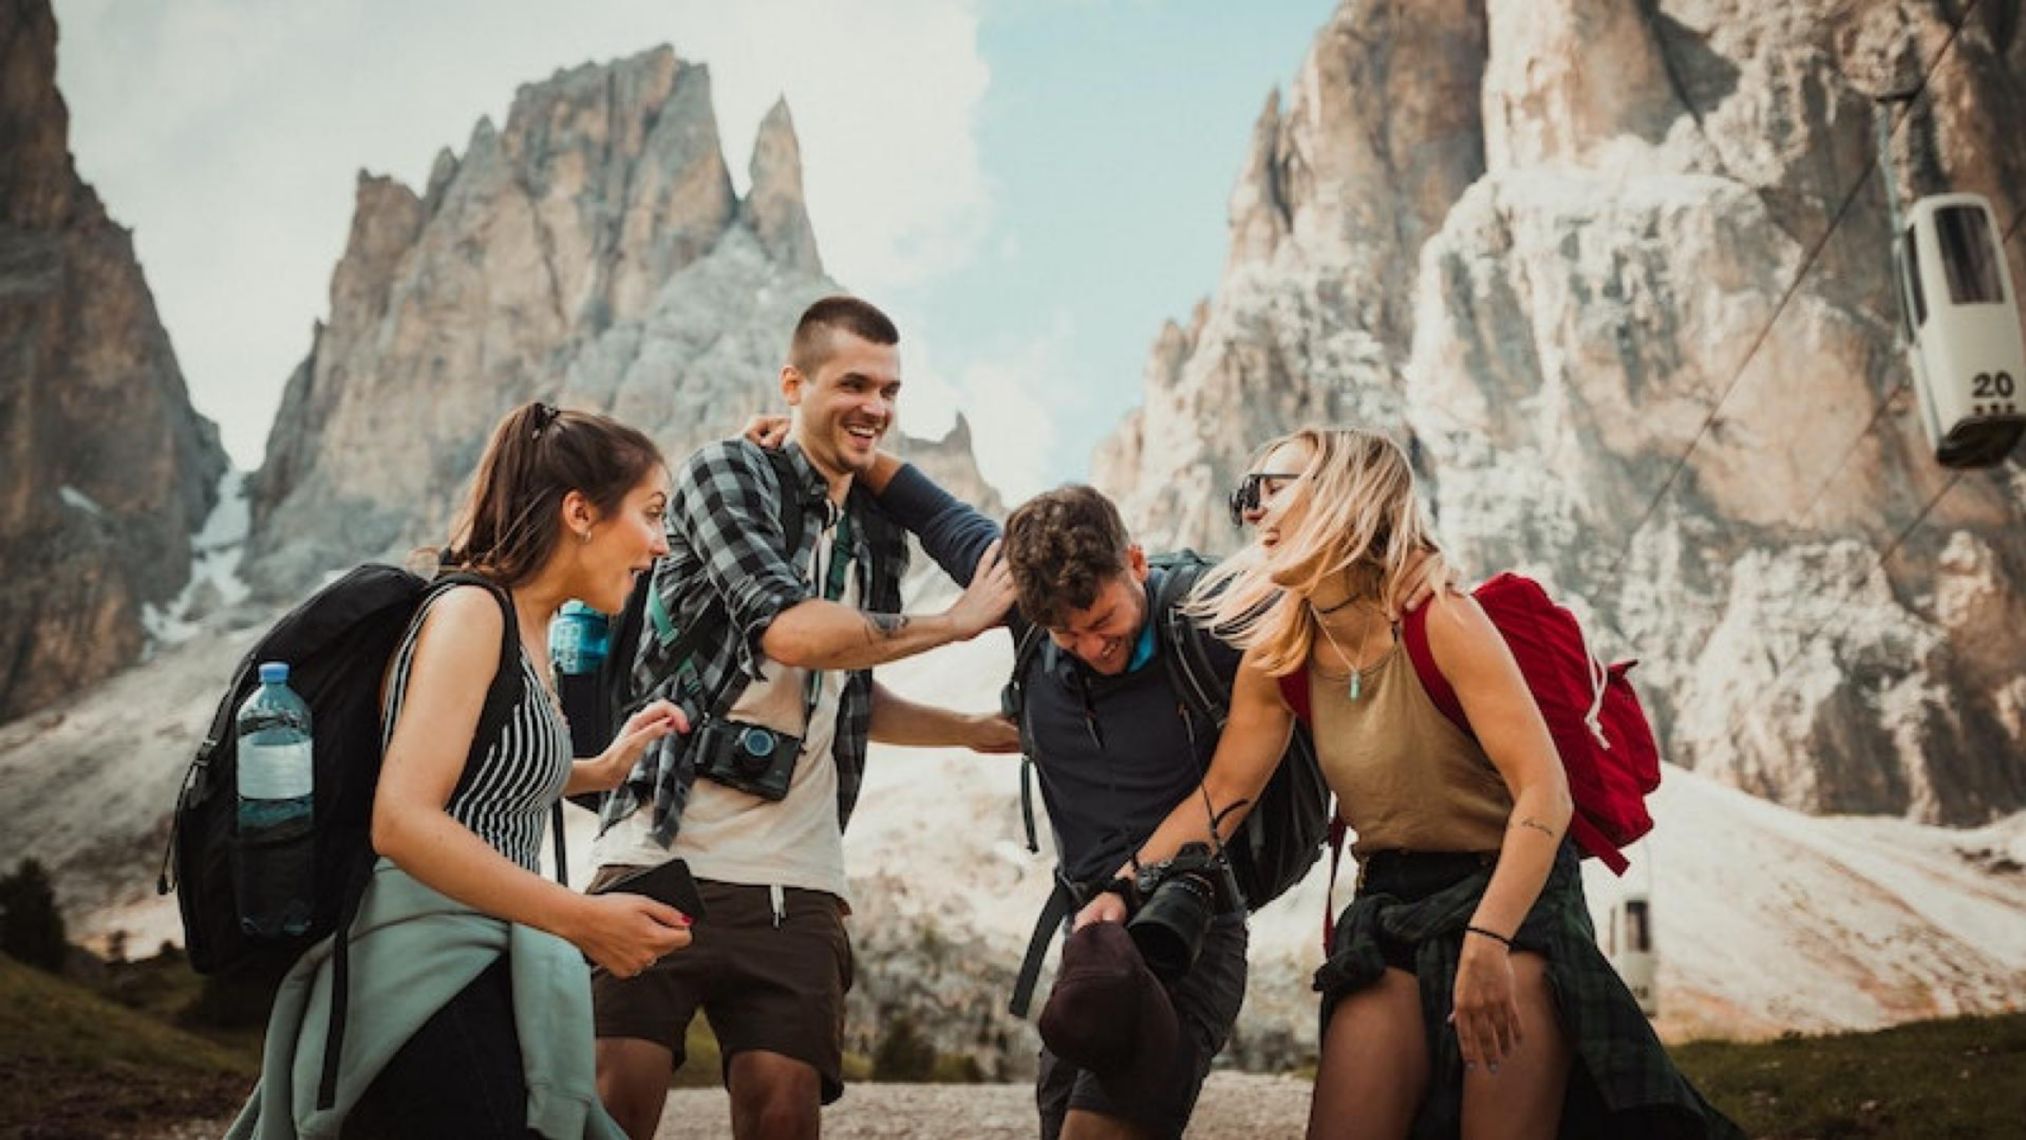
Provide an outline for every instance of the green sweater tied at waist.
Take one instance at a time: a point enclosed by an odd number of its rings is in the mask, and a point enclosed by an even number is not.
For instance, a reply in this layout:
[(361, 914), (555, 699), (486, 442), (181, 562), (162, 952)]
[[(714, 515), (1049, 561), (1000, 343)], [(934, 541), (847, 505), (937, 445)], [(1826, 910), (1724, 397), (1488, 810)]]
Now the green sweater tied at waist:
[(431, 889), (383, 858), (377, 865), (351, 930), (350, 993), (335, 1102), (328, 1110), (315, 1107), (331, 1009), (333, 939), (327, 938), (308, 949), (281, 983), (269, 1020), (260, 1082), (227, 1135), (230, 1140), (337, 1137), (347, 1113), (397, 1051), (425, 1022), (503, 953), (508, 956), (514, 1011), (528, 1093), (527, 1126), (543, 1137), (623, 1140), (624, 1134), (604, 1111), (596, 1094), (589, 972), (578, 949), (552, 934), (482, 914)]

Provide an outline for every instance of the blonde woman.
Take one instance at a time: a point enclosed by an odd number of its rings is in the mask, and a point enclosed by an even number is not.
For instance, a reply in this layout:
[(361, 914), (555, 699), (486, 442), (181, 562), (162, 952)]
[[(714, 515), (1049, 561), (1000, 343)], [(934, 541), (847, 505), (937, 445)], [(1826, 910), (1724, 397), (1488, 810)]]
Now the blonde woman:
[[(1408, 457), (1386, 437), (1366, 431), (1305, 429), (1273, 442), (1259, 464), (1258, 489), (1232, 508), (1257, 527), (1256, 549), (1207, 575), (1192, 609), (1244, 652), (1228, 724), (1204, 785), (1229, 834), (1271, 775), (1295, 722), (1279, 678), (1301, 676), (1308, 688), (1317, 755), (1355, 840), (1360, 881), (1315, 984), (1322, 995), (1321, 1059), (1309, 1125), (1310, 1137), (1634, 1135), (1738, 1135), (1677, 1073), (1625, 988), (1596, 949), (1567, 828), (1572, 806), (1559, 756), (1508, 647), (1477, 604), (1461, 592), (1417, 498)], [(1432, 594), (1426, 628), (1434, 660), (1459, 697), (1473, 732), (1460, 732), (1430, 701), (1400, 643), (1399, 622), (1407, 602)], [(1144, 865), (1209, 835), (1204, 805), (1190, 800), (1173, 812), (1139, 854)], [(1101, 900), (1078, 921), (1115, 916)]]

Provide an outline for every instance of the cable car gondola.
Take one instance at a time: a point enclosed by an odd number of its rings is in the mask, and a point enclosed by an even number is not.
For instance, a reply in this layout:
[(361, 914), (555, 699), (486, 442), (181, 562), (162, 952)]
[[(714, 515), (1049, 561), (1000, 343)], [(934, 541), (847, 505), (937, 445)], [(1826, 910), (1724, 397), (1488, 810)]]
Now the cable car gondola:
[(1956, 193), (1921, 197), (1908, 211), (1897, 249), (1905, 340), (1923, 425), (1938, 462), (1952, 468), (1989, 467), (2003, 461), (2026, 430), (2026, 359), (2013, 284), (1988, 201), (1980, 194)]
[(1606, 925), (1604, 950), (1608, 960), (1634, 996), (1641, 1011), (1651, 1018), (1658, 1014), (1658, 963), (1652, 935), (1649, 895), (1645, 890), (1627, 889), (1612, 903)]

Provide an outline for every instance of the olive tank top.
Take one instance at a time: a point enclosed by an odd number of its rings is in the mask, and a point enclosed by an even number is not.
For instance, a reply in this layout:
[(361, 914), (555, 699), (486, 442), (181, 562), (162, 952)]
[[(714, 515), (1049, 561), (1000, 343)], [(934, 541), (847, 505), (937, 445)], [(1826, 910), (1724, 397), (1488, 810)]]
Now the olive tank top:
[(1361, 860), (1376, 851), (1495, 852), (1500, 848), (1514, 803), (1508, 788), (1478, 743), (1452, 723), (1431, 701), (1397, 637), (1393, 648), (1378, 661), (1360, 672), (1358, 700), (1350, 700), (1348, 680), (1308, 669), (1315, 746), (1324, 777), (1338, 799), (1340, 813), (1355, 833), (1353, 855)]

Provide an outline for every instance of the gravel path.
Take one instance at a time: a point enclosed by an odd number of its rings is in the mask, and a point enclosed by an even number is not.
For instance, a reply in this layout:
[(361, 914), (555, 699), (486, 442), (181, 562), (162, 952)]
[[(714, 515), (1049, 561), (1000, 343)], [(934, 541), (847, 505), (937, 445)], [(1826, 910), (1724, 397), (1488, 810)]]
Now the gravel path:
[[(1032, 1140), (1039, 1133), (1032, 1085), (923, 1085), (855, 1083), (843, 1099), (823, 1113), (822, 1132), (826, 1140)], [(1277, 1140), (1303, 1135), (1312, 1084), (1295, 1078), (1216, 1071), (1208, 1078), (1186, 1140)], [(720, 1140), (730, 1135), (727, 1097), (721, 1088), (672, 1090), (655, 1140)], [(193, 1121), (133, 1133), (148, 1140), (216, 1140), (231, 1120)]]
[[(917, 1085), (855, 1083), (837, 1104), (824, 1111), (822, 1129), (825, 1140), (882, 1140), (906, 1138), (961, 1138), (965, 1140), (1032, 1140), (1038, 1130), (1032, 1085)], [(1312, 1084), (1293, 1078), (1221, 1072), (1210, 1075), (1187, 1135), (1188, 1140), (1274, 1140), (1303, 1134)], [(688, 1089), (672, 1091), (655, 1140), (716, 1140), (729, 1134), (728, 1102), (722, 1089)]]

